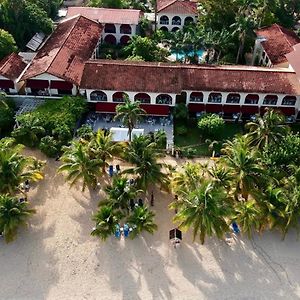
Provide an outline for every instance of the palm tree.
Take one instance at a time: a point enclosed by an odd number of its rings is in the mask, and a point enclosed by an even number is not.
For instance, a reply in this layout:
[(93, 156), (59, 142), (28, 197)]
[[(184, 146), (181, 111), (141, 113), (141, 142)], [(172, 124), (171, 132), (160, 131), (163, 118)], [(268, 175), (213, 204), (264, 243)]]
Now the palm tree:
[(194, 240), (199, 233), (201, 243), (203, 244), (206, 236), (216, 235), (218, 238), (222, 238), (229, 229), (226, 220), (231, 213), (230, 202), (227, 201), (227, 194), (224, 189), (216, 187), (211, 181), (205, 180), (195, 189), (191, 189), (179, 196), (179, 199), (171, 204), (170, 208), (177, 207), (178, 212), (174, 218), (174, 222), (179, 222), (179, 227), (186, 230), (192, 227)]
[(140, 120), (142, 115), (146, 114), (145, 110), (142, 109), (139, 102), (131, 102), (128, 97), (125, 97), (125, 103), (117, 105), (116, 110), (116, 115), (114, 119), (116, 120), (121, 118), (122, 124), (128, 128), (129, 141), (131, 142), (132, 138), (132, 131), (136, 125), (139, 120)]
[(67, 174), (66, 180), (69, 181), (71, 186), (75, 184), (81, 179), (83, 180), (83, 184), (82, 191), (85, 191), (86, 186), (91, 187), (95, 189), (97, 185), (97, 180), (101, 172), (101, 168), (104, 162), (100, 159), (91, 157), (89, 151), (88, 146), (77, 141), (74, 141), (70, 147), (66, 147), (64, 153), (61, 158), (61, 162), (62, 160), (64, 164), (59, 167), (58, 172), (66, 172)]
[(98, 130), (96, 134), (91, 140), (90, 145), (89, 143), (90, 150), (95, 158), (100, 158), (103, 163), (102, 168), (102, 172), (105, 173), (105, 168), (109, 165), (107, 161), (112, 159), (114, 155), (117, 155), (121, 150), (120, 144), (114, 142), (112, 137), (112, 133), (107, 133), (106, 134), (104, 130)]
[(263, 184), (265, 177), (265, 173), (260, 161), (259, 155), (256, 149), (251, 149), (249, 141), (246, 136), (238, 136), (232, 141), (228, 141), (222, 150), (225, 155), (222, 159), (223, 162), (228, 169), (231, 175), (232, 181), (232, 187), (236, 200), (240, 194), (247, 201), (249, 194)]
[(5, 139), (5, 142), (0, 143), (0, 192), (5, 193), (10, 193), (12, 196), (17, 190), (23, 192), (20, 188), (21, 184), (27, 180), (32, 181), (37, 181), (43, 179), (43, 175), (41, 171), (44, 164), (43, 162), (39, 161), (32, 157), (27, 157), (22, 155), (21, 152), (24, 147), (21, 145), (13, 145), (14, 141), (11, 139)]
[(261, 227), (261, 212), (258, 206), (254, 200), (250, 200), (248, 201), (244, 201), (236, 203), (233, 221), (237, 222), (240, 225), (242, 232), (246, 233), (249, 239), (251, 239), (253, 230), (255, 230), (259, 231)]
[(91, 233), (92, 236), (96, 236), (103, 240), (103, 241), (107, 239), (110, 235), (114, 234), (115, 231), (117, 226), (118, 226), (119, 222), (123, 216), (121, 212), (120, 211), (116, 211), (110, 206), (102, 206), (97, 213), (93, 215), (92, 220), (96, 222), (96, 226), (95, 227)]
[(161, 155), (161, 153), (157, 146), (156, 142), (151, 142), (150, 136), (144, 136), (134, 136), (133, 140), (129, 145), (125, 152), (125, 160), (134, 165), (134, 166), (125, 170), (124, 173), (137, 175), (138, 186), (145, 191), (149, 185), (152, 184), (160, 183), (162, 187), (167, 188), (168, 184), (168, 178), (166, 174), (162, 170), (164, 165), (158, 162), (158, 159)]
[(266, 146), (279, 142), (289, 131), (289, 127), (284, 124), (285, 119), (283, 115), (274, 111), (273, 109), (267, 109), (263, 117), (259, 117), (255, 122), (250, 122), (246, 124), (246, 127), (249, 131), (248, 136), (251, 142), (251, 145), (255, 145), (257, 148), (261, 149)]
[(0, 233), (2, 233), (4, 237), (6, 242), (10, 242), (13, 241), (17, 234), (18, 227), (27, 225), (28, 218), (34, 214), (35, 210), (28, 208), (28, 202), (19, 202), (17, 198), (7, 195), (0, 195)]
[(218, 164), (216, 165), (215, 165), (211, 168), (208, 169), (208, 172), (212, 179), (215, 185), (218, 186), (225, 188), (226, 190), (230, 190), (230, 185), (233, 179), (230, 171), (224, 165)]
[(132, 238), (136, 237), (139, 234), (143, 231), (147, 231), (147, 232), (152, 234), (157, 230), (157, 226), (154, 222), (154, 220), (155, 214), (146, 207), (139, 207), (135, 208), (132, 214), (128, 217), (127, 221), (133, 228), (132, 234)]
[(134, 186), (128, 184), (128, 179), (125, 177), (114, 177), (112, 185), (108, 186), (106, 189), (107, 197), (106, 201), (101, 202), (100, 205), (108, 205), (112, 207), (114, 209), (120, 209), (123, 211), (129, 212), (129, 203), (131, 199), (136, 199), (138, 193), (142, 192), (141, 190), (137, 190)]

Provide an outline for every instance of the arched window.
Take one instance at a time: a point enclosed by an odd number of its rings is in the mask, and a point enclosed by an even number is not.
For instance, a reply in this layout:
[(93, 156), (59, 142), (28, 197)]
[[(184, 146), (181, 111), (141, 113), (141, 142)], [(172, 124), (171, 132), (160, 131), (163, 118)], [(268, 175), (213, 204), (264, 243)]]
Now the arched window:
[(138, 101), (143, 104), (150, 103), (151, 103), (151, 98), (148, 94), (144, 93), (139, 93), (135, 95), (134, 100), (137, 101)]
[(190, 96), (190, 102), (203, 102), (203, 93), (201, 92), (192, 92)]
[(116, 33), (116, 28), (114, 24), (105, 24), (104, 32), (107, 33)]
[(102, 91), (93, 91), (90, 95), (91, 102), (92, 101), (97, 101), (106, 102), (107, 100), (107, 94)]
[(245, 99), (245, 104), (258, 104), (259, 100), (259, 95), (255, 94), (248, 94)]
[(174, 29), (173, 27), (171, 31), (174, 32), (178, 31), (179, 29), (179, 27), (174, 27)]
[(125, 35), (121, 37), (120, 42), (121, 45), (127, 45), (130, 40), (130, 37), (126, 35)]
[(156, 99), (156, 104), (168, 104), (168, 105), (172, 104), (172, 97), (170, 95), (166, 94), (161, 94), (157, 96)]
[(208, 102), (213, 103), (221, 103), (222, 101), (222, 94), (220, 93), (210, 93), (208, 98)]
[(118, 102), (120, 103), (125, 102), (125, 98), (129, 96), (126, 93), (122, 92), (115, 92), (112, 97), (113, 98), (113, 102)]
[(120, 33), (123, 34), (131, 34), (132, 32), (131, 26), (127, 24), (122, 24), (120, 27)]
[(277, 104), (278, 96), (276, 95), (266, 95), (263, 102), (264, 105), (275, 105)]
[(231, 93), (229, 94), (228, 95), (226, 101), (226, 103), (234, 103), (236, 104), (240, 102), (240, 94), (235, 93)]
[(110, 35), (105, 36), (104, 41), (106, 43), (112, 45), (116, 45), (117, 43), (116, 37), (114, 35), (108, 34)]
[(166, 26), (162, 26), (160, 29), (161, 31), (168, 32), (168, 28)]
[(194, 19), (191, 17), (186, 17), (184, 21), (184, 25), (188, 25), (194, 22)]
[(296, 100), (297, 100), (295, 96), (285, 96), (282, 101), (282, 105), (291, 106), (295, 106), (296, 102)]
[(169, 18), (168, 17), (164, 15), (165, 16), (161, 16), (160, 19), (160, 24), (165, 25), (169, 25)]
[(174, 16), (172, 20), (172, 25), (181, 25), (181, 18), (178, 16)]

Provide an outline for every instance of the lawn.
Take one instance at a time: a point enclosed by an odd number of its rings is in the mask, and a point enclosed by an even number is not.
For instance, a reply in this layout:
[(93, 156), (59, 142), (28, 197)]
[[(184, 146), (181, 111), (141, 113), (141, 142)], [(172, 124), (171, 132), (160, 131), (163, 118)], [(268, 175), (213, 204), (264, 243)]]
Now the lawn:
[[(174, 126), (175, 140), (175, 146), (181, 148), (186, 149), (191, 148), (195, 151), (194, 155), (199, 156), (210, 156), (211, 152), (208, 147), (212, 140), (210, 141), (201, 139), (200, 132), (197, 126), (197, 121), (194, 119), (190, 119), (187, 126), (188, 130), (186, 134), (182, 135), (177, 135), (177, 127), (181, 125), (175, 122)], [(215, 146), (215, 151), (219, 152), (222, 146), (223, 142), (231, 138), (235, 135), (243, 132), (243, 124), (226, 123), (224, 129), (220, 134), (220, 138), (218, 140), (219, 143)]]

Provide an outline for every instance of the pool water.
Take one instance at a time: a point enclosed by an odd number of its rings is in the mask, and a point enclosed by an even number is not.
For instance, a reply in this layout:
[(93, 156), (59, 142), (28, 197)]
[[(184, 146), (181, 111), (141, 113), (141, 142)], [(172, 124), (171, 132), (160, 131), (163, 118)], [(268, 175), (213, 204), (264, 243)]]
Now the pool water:
[[(177, 60), (183, 60), (185, 58), (185, 54), (182, 52), (172, 52), (173, 55), (175, 55)], [(202, 58), (204, 54), (204, 50), (201, 49), (195, 52), (198, 56), (200, 60)], [(194, 52), (192, 51), (190, 51), (187, 55), (191, 57), (194, 56)]]

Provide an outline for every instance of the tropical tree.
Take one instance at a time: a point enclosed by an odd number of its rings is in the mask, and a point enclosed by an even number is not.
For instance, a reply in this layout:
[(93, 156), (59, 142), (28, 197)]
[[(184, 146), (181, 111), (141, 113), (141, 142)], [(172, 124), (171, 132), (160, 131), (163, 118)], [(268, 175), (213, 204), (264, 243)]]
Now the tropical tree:
[(143, 231), (145, 231), (152, 234), (157, 230), (157, 226), (154, 222), (154, 220), (155, 214), (146, 207), (139, 207), (135, 208), (132, 214), (128, 217), (127, 222), (131, 225), (132, 225), (133, 229), (131, 237), (133, 238), (135, 237)]
[(249, 131), (248, 136), (252, 145), (254, 145), (258, 148), (261, 149), (266, 146), (278, 143), (289, 131), (289, 127), (284, 124), (285, 119), (283, 115), (274, 111), (273, 109), (267, 109), (263, 117), (258, 116), (257, 120), (254, 122), (250, 122), (246, 124), (246, 127)]
[(230, 201), (227, 201), (227, 194), (224, 189), (217, 187), (210, 180), (203, 180), (196, 189), (187, 189), (187, 191), (179, 195), (178, 200), (174, 201), (170, 206), (172, 208), (176, 207), (178, 211), (174, 219), (174, 221), (179, 223), (179, 228), (186, 230), (192, 227), (194, 240), (198, 234), (203, 245), (206, 236), (216, 235), (218, 238), (222, 238), (229, 229), (226, 221), (231, 212)]
[(129, 212), (129, 203), (131, 199), (136, 199), (137, 196), (139, 192), (143, 192), (141, 190), (137, 190), (133, 185), (128, 184), (128, 179), (125, 177), (121, 177), (117, 176), (116, 178), (115, 176), (111, 185), (107, 186), (105, 190), (107, 194), (107, 199), (102, 202), (100, 202), (100, 205), (108, 205), (112, 207), (114, 209), (119, 209), (127, 213)]
[(103, 240), (103, 241), (107, 239), (110, 235), (114, 234), (115, 231), (117, 226), (118, 226), (119, 222), (123, 216), (121, 212), (119, 211), (114, 210), (111, 206), (102, 206), (97, 213), (93, 215), (92, 220), (96, 222), (96, 226), (95, 227), (91, 233), (92, 236), (96, 236)]
[(5, 193), (9, 193), (12, 195), (17, 191), (21, 191), (20, 187), (26, 180), (33, 181), (37, 181), (42, 179), (43, 175), (41, 171), (42, 167), (44, 164), (32, 157), (27, 157), (21, 154), (24, 147), (21, 145), (15, 145), (14, 140), (10, 139), (6, 139), (0, 143), (0, 192)]
[(146, 114), (145, 110), (142, 109), (139, 102), (131, 102), (128, 97), (125, 97), (125, 102), (126, 103), (117, 105), (116, 109), (116, 113), (115, 120), (121, 119), (120, 120), (122, 121), (123, 125), (127, 127), (128, 129), (129, 140), (131, 143), (132, 137), (132, 131), (136, 125), (139, 120), (141, 120), (142, 115)]
[(2, 233), (4, 237), (6, 242), (10, 242), (14, 240), (17, 234), (18, 227), (27, 225), (27, 221), (29, 217), (30, 217), (35, 213), (35, 209), (28, 209), (28, 202), (19, 202), (17, 198), (7, 195), (0, 195), (0, 233)]
[(108, 160), (112, 160), (113, 156), (119, 154), (121, 150), (120, 144), (117, 143), (113, 141), (112, 133), (107, 133), (103, 130), (99, 129), (96, 134), (91, 140), (89, 144), (89, 147), (93, 157), (101, 159), (102, 163), (103, 163), (102, 167), (102, 171), (104, 174), (106, 166), (108, 166)]
[(137, 179), (138, 185), (141, 189), (146, 190), (149, 185), (152, 184), (160, 183), (162, 187), (167, 188), (168, 184), (168, 179), (167, 175), (163, 171), (164, 164), (158, 162), (158, 158), (161, 156), (161, 152), (156, 143), (151, 141), (150, 137), (141, 135), (139, 136), (134, 136), (133, 140), (125, 151), (124, 158), (130, 163), (134, 165), (134, 166), (125, 170), (124, 173), (137, 175)]
[(98, 178), (101, 173), (101, 168), (103, 164), (102, 160), (98, 158), (91, 157), (89, 150), (87, 145), (77, 141), (73, 141), (70, 147), (65, 147), (64, 152), (61, 158), (63, 164), (59, 167), (58, 172), (66, 172), (67, 174), (66, 180), (69, 181), (71, 186), (75, 185), (79, 180), (83, 180), (83, 184), (82, 191), (84, 191), (87, 186), (95, 189), (97, 185)]
[(248, 199), (249, 193), (253, 192), (257, 188), (264, 183), (265, 173), (260, 160), (258, 151), (255, 149), (251, 149), (249, 141), (246, 136), (238, 136), (232, 141), (228, 141), (224, 146), (222, 150), (225, 155), (222, 159), (223, 162), (228, 169), (230, 173), (232, 180), (231, 186), (236, 199), (241, 196), (246, 200)]
[(14, 39), (12, 35), (8, 32), (2, 29), (0, 29), (0, 60), (9, 54), (16, 51), (17, 49), (17, 47)]

